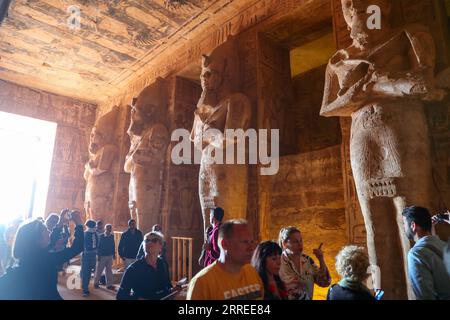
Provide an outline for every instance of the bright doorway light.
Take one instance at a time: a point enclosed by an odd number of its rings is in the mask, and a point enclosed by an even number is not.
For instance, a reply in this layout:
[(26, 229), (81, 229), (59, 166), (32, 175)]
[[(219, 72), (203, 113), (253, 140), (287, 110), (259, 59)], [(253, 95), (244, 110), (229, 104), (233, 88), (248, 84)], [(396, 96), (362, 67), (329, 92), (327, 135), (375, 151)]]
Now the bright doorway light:
[(45, 211), (53, 151), (57, 125), (56, 123), (36, 119), (3, 112), (0, 112), (0, 224), (4, 224), (19, 218), (25, 219), (31, 217), (45, 216)]

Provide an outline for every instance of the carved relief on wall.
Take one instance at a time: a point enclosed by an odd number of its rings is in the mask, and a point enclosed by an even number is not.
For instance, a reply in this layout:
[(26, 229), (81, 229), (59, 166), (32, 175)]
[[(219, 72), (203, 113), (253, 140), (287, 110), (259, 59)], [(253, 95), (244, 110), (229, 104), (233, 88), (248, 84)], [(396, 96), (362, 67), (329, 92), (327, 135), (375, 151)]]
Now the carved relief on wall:
[(88, 218), (96, 220), (101, 220), (105, 223), (112, 223), (114, 219), (113, 206), (113, 201), (115, 176), (113, 172), (113, 163), (118, 159), (118, 149), (115, 139), (115, 131), (119, 109), (117, 106), (109, 112), (98, 119), (91, 132), (89, 147), (89, 160), (85, 165), (84, 178), (86, 182), (85, 211)]
[[(203, 92), (197, 105), (191, 137), (196, 147), (202, 150), (199, 178), (199, 192), (205, 231), (210, 209), (218, 206), (223, 208), (227, 218), (246, 218), (247, 212), (248, 175), (247, 165), (221, 164), (211, 163), (213, 159), (212, 155), (216, 152), (223, 152), (226, 147), (235, 147), (235, 141), (228, 141), (224, 139), (225, 129), (240, 129), (247, 130), (250, 124), (251, 114), (251, 102), (244, 94), (240, 93), (240, 73), (238, 52), (234, 39), (229, 39), (226, 43), (218, 47), (210, 54), (203, 56), (201, 80)], [(209, 138), (205, 137), (209, 128), (218, 130), (222, 133)]]
[(170, 229), (177, 230), (178, 233), (183, 234), (183, 232), (196, 230), (201, 231), (203, 227), (203, 222), (200, 214), (201, 210), (200, 204), (198, 200), (198, 190), (197, 186), (198, 182), (198, 166), (192, 166), (192, 169), (182, 165), (180, 166), (172, 166), (170, 170), (170, 182), (169, 180), (170, 195), (169, 214), (170, 212), (169, 223)]
[(124, 171), (131, 174), (129, 190), (129, 202), (132, 217), (136, 219), (138, 224), (139, 229), (143, 232), (149, 232), (154, 224), (161, 224), (161, 207), (162, 189), (164, 178), (164, 165), (166, 157), (166, 153), (169, 142), (169, 133), (166, 126), (167, 98), (167, 88), (164, 80), (158, 79), (155, 83), (146, 88), (141, 92), (132, 106), (130, 126), (128, 130), (131, 142), (131, 146), (125, 161)]
[(289, 111), (285, 119), (286, 124), (285, 127), (288, 132), (288, 137), (295, 153), (300, 153), (309, 152), (341, 144), (342, 139), (339, 119), (335, 118), (328, 118), (320, 117), (319, 112), (323, 96), (323, 91), (326, 65), (313, 69), (296, 76), (292, 80), (292, 85), (294, 93), (293, 107)]
[[(405, 206), (414, 204), (429, 207), (430, 203), (431, 170), (428, 131), (424, 110), (424, 101), (441, 101), (445, 92), (434, 86), (434, 70), (435, 54), (433, 38), (426, 28), (418, 25), (392, 29), (388, 23), (392, 7), (389, 1), (379, 0), (375, 3), (382, 7), (383, 26), (382, 30), (371, 30), (367, 27), (365, 10), (370, 2), (363, 0), (342, 0), (344, 18), (350, 28), (353, 45), (339, 51), (330, 59), (327, 70), (324, 97), (321, 114), (325, 116), (352, 117), (350, 144), (350, 157), (359, 201), (364, 218), (367, 234), (367, 243), (371, 263), (381, 268), (381, 284), (388, 298), (405, 298), (407, 293), (406, 255), (410, 245), (401, 222), (401, 212)], [(409, 125), (404, 127), (404, 121), (408, 121)]]
[[(187, 236), (192, 234), (203, 235), (203, 224), (199, 199), (198, 189), (198, 183), (199, 165), (194, 164), (190, 165), (186, 164), (176, 165), (168, 163), (167, 192), (165, 208), (166, 216), (164, 220), (173, 235), (182, 235)], [(172, 131), (176, 129), (183, 129), (190, 130), (194, 119), (194, 112), (198, 101), (202, 91), (200, 84), (192, 80), (180, 77), (175, 77), (174, 81), (174, 94), (171, 104), (173, 108), (171, 119), (171, 125)], [(171, 148), (177, 143), (173, 142)]]
[(259, 70), (258, 85), (258, 107), (262, 115), (259, 125), (261, 128), (272, 129), (280, 129), (280, 140), (283, 141), (285, 110), (291, 99), (290, 82), (290, 66), (289, 51), (278, 46), (270, 40), (260, 35), (259, 40), (259, 58), (258, 72)]
[(73, 127), (63, 126), (59, 126), (57, 130), (57, 138), (55, 144), (53, 157), (53, 161), (59, 161), (67, 163), (82, 163), (86, 161), (86, 152), (87, 148), (86, 133), (77, 128)]
[[(276, 239), (281, 228), (291, 225), (296, 226), (302, 231), (305, 245), (306, 254), (323, 241), (326, 252), (325, 257), (333, 279), (338, 279), (339, 276), (335, 270), (335, 263), (334, 258), (342, 247), (348, 243), (346, 235), (345, 206), (342, 182), (342, 171), (340, 149), (339, 145), (315, 151), (281, 157), (279, 174), (270, 177), (269, 213), (265, 231), (267, 235), (265, 239)], [(315, 288), (315, 296), (326, 299), (327, 289)]]

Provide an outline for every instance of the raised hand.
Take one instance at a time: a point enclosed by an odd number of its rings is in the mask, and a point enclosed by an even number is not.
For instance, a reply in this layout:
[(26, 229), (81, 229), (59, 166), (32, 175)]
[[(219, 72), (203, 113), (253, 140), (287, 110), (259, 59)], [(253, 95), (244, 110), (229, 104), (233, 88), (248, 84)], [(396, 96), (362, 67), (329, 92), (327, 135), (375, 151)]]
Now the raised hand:
[(321, 243), (318, 248), (314, 249), (313, 252), (315, 256), (316, 256), (319, 261), (323, 261), (324, 257), (324, 254), (322, 250), (321, 249), (323, 245), (323, 243)]
[(432, 223), (435, 225), (440, 222), (446, 222), (444, 223), (450, 224), (450, 214), (448, 211), (447, 213), (434, 215), (432, 218)]

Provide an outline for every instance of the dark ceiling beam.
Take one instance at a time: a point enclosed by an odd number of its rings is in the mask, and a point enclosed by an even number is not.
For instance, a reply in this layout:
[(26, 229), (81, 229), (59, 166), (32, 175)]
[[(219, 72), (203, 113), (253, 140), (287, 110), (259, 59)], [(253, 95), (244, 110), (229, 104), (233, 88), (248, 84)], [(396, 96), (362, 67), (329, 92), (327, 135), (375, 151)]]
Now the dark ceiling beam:
[(12, 0), (0, 0), (0, 25), (1, 25), (3, 21), (8, 15), (8, 11), (10, 4)]

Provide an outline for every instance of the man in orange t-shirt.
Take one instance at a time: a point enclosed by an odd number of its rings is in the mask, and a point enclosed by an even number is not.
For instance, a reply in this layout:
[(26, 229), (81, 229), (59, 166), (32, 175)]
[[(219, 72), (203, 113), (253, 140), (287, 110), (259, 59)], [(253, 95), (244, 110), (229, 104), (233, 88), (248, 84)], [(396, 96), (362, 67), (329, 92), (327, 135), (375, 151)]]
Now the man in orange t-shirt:
[(254, 240), (246, 220), (232, 220), (224, 223), (220, 226), (218, 239), (220, 250), (220, 257), (213, 263), (199, 272), (191, 281), (189, 287), (187, 295), (187, 300), (261, 300), (264, 296), (264, 286), (255, 268), (249, 264), (254, 250)]

